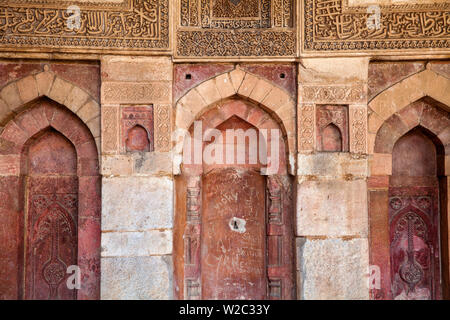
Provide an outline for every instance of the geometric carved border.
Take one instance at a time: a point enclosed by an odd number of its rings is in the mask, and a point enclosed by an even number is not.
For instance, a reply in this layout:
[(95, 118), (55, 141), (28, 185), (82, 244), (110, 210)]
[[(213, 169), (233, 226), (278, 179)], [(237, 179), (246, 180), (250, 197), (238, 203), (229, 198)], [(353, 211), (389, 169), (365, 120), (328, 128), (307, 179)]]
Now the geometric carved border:
[(154, 109), (155, 129), (155, 150), (159, 152), (169, 152), (171, 147), (171, 113), (172, 109), (171, 105), (156, 105)]
[(146, 82), (142, 83), (136, 82), (103, 82), (101, 90), (102, 104), (138, 103), (170, 103), (171, 93), (171, 81), (154, 81), (152, 82)]
[(315, 145), (315, 104), (299, 104), (298, 109), (298, 149), (300, 153), (309, 152), (314, 151)]
[(367, 154), (367, 105), (350, 105), (349, 110), (349, 124), (350, 140), (350, 152), (352, 153)]
[(303, 49), (306, 53), (331, 51), (335, 52), (362, 51), (407, 50), (439, 49), (446, 50), (450, 47), (450, 30), (448, 23), (450, 12), (450, 3), (424, 4), (412, 4), (381, 6), (380, 29), (367, 27), (367, 19), (371, 14), (366, 12), (367, 7), (348, 7), (346, 0), (302, 0), (303, 6), (302, 10), (303, 30)]
[[(93, 3), (76, 1), (30, 0), (12, 0), (0, 5), (0, 47), (7, 47), (24, 50), (32, 48), (87, 49), (109, 50), (118, 52), (123, 49), (132, 51), (165, 50), (170, 49), (169, 36), (169, 6), (170, 0), (124, 0), (119, 4), (105, 3)], [(73, 13), (66, 13), (67, 7), (74, 4), (78, 4), (80, 8), (80, 28), (68, 29), (69, 20)]]
[(176, 57), (232, 57), (236, 56), (255, 57), (275, 56), (280, 57), (292, 57), (296, 55), (297, 46), (295, 20), (296, 5), (294, 0), (248, 0), (244, 1), (226, 0), (179, 0), (177, 30)]
[(364, 84), (346, 85), (318, 85), (300, 84), (299, 89), (299, 94), (300, 102), (305, 103), (330, 103), (334, 104), (339, 103), (345, 104), (358, 103), (366, 103), (367, 96)]

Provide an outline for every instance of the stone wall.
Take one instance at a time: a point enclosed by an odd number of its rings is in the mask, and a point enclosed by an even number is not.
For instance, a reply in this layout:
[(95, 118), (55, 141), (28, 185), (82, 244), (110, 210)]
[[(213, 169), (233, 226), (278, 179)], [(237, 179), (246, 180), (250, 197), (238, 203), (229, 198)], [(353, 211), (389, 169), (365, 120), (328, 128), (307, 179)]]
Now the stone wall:
[[(171, 299), (173, 295), (172, 281), (173, 193), (172, 164), (170, 152), (170, 139), (172, 91), (172, 64), (169, 58), (160, 57), (150, 58), (130, 58), (106, 56), (101, 61), (102, 89), (102, 156), (101, 171), (103, 178), (102, 201), (102, 278), (101, 299)], [(129, 128), (135, 124), (145, 126), (153, 150), (139, 151), (128, 150), (125, 145)], [(131, 110), (131, 116), (126, 112)]]
[[(297, 246), (297, 261), (299, 273), (299, 298), (308, 299), (367, 299), (369, 293), (367, 284), (368, 262), (368, 222), (366, 181), (368, 174), (368, 165), (366, 131), (367, 111), (367, 98), (366, 94), (368, 59), (343, 58), (341, 59), (304, 59), (299, 67), (298, 122), (297, 193), (297, 221), (296, 226)], [(334, 121), (343, 136), (348, 135), (347, 145), (342, 145), (341, 152), (321, 152), (319, 137), (326, 139), (326, 134), (321, 123), (325, 125)], [(336, 106), (321, 113), (317, 109), (329, 105)]]

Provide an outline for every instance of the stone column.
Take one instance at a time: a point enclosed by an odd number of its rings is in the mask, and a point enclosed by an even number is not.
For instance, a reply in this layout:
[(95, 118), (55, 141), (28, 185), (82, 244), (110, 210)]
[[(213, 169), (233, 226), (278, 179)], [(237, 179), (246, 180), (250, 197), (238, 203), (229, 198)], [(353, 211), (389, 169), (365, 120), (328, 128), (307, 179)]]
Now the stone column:
[[(101, 63), (102, 86), (101, 90), (102, 116), (102, 210), (101, 299), (171, 299), (173, 295), (172, 279), (173, 181), (170, 148), (172, 89), (172, 64), (169, 57), (128, 57), (104, 56)], [(144, 151), (130, 151), (127, 144), (128, 130), (136, 124), (148, 133), (149, 144)]]
[[(369, 299), (369, 290), (367, 284), (367, 277), (369, 265), (368, 254), (368, 224), (367, 191), (368, 162), (367, 151), (367, 80), (368, 60), (363, 58), (303, 59), (299, 66), (298, 121), (297, 203), (296, 221), (298, 286), (299, 299)], [(322, 130), (329, 122), (341, 131), (342, 146), (341, 152), (325, 152), (326, 148), (319, 144), (323, 141)]]

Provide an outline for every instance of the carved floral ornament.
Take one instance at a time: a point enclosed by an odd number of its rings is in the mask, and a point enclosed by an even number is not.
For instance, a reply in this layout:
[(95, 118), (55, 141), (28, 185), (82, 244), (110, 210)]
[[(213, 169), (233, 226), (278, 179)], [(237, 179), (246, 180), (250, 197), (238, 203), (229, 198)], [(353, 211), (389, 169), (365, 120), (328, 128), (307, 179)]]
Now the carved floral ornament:
[(40, 0), (13, 0), (3, 2), (0, 7), (0, 47), (18, 47), (22, 49), (31, 47), (50, 48), (110, 49), (115, 51), (124, 49), (141, 51), (150, 49), (157, 50), (169, 50), (169, 0), (124, 0), (112, 3), (97, 2)]
[[(448, 50), (450, 35), (450, 3), (441, 1), (436, 3), (386, 5), (379, 6), (379, 17), (375, 11), (368, 11), (368, 6), (355, 7), (349, 5), (349, 0), (189, 0), (170, 1), (164, 0), (71, 1), (41, 0), (11, 0), (0, 3), (0, 49), (24, 51), (35, 48), (69, 51), (74, 49), (113, 52), (124, 51), (145, 54), (171, 50), (171, 42), (176, 41), (174, 54), (178, 57), (293, 57), (297, 56), (297, 35), (301, 34), (301, 48), (304, 54), (319, 53), (363, 51), (375, 53), (388, 50), (397, 51), (415, 51), (427, 49)], [(170, 36), (170, 12), (176, 14), (176, 32), (172, 40)], [(300, 16), (296, 19), (296, 6), (300, 6)]]
[(333, 51), (337, 52), (360, 51), (412, 50), (439, 49), (445, 50), (449, 47), (450, 33), (450, 3), (446, 2), (422, 4), (410, 4), (375, 6), (352, 7), (348, 5), (348, 0), (302, 0), (302, 17), (303, 25), (302, 36), (303, 42), (302, 49), (304, 53)]

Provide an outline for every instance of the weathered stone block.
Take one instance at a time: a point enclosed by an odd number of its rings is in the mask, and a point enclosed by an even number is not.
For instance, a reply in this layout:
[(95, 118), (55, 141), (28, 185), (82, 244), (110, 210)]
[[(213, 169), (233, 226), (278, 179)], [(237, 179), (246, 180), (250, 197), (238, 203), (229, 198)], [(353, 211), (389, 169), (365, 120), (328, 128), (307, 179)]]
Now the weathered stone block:
[(172, 230), (149, 230), (151, 231), (135, 232), (108, 232), (102, 234), (102, 257), (119, 257), (140, 256), (163, 255), (172, 253)]
[(9, 107), (9, 109), (14, 111), (22, 105), (22, 101), (20, 97), (18, 88), (16, 83), (10, 83), (10, 84), (6, 86), (1, 90), (0, 95), (2, 99), (6, 102)]
[(101, 263), (102, 268), (101, 279), (101, 299), (108, 300), (129, 300), (133, 299), (140, 300), (159, 300), (172, 299), (172, 256), (153, 256), (151, 257), (131, 257), (109, 258), (102, 258)]
[(172, 228), (173, 224), (173, 181), (166, 177), (123, 177), (105, 178), (104, 176), (102, 188), (102, 230), (117, 230), (132, 231), (161, 228)]
[(326, 299), (346, 300), (355, 299), (369, 299), (369, 293), (367, 277), (369, 264), (368, 257), (368, 244), (367, 239), (358, 239), (348, 240), (336, 239), (314, 240), (308, 239), (302, 243), (298, 249), (298, 262), (300, 271), (302, 275), (300, 286), (300, 299), (310, 300), (315, 299), (325, 300)]
[(373, 153), (375, 154), (371, 155), (369, 163), (370, 167), (370, 174), (371, 176), (380, 175), (391, 175), (392, 173), (392, 156), (391, 154)]
[(315, 154), (298, 154), (298, 165), (297, 174), (299, 175), (333, 177), (344, 177), (347, 179), (355, 177), (358, 178), (365, 178), (368, 174), (368, 161), (366, 156), (359, 156), (346, 153), (319, 153)]
[(54, 73), (50, 72), (42, 72), (36, 75), (36, 79), (38, 90), (40, 96), (45, 95), (47, 95), (50, 89), (51, 88), (55, 77)]
[(23, 78), (17, 82), (17, 86), (21, 97), (22, 102), (27, 102), (32, 100), (38, 97), (38, 90), (36, 81), (34, 77), (32, 76), (28, 76), (24, 78)]
[(329, 237), (338, 236), (366, 236), (368, 227), (367, 194), (367, 189), (366, 182), (362, 180), (350, 181), (307, 181), (300, 183), (297, 189), (297, 227), (296, 234), (299, 236), (325, 236)]
[(144, 175), (142, 174), (151, 175), (172, 175), (172, 159), (170, 153), (164, 153), (152, 152), (150, 153), (136, 153), (132, 155), (133, 159), (133, 170), (135, 174)]
[(168, 57), (133, 57), (111, 56), (107, 56), (102, 59), (102, 79), (105, 81), (154, 81), (163, 80), (172, 81), (172, 60)]
[(120, 175), (125, 176), (131, 175), (133, 171), (132, 168), (132, 160), (130, 156), (126, 155), (115, 155), (113, 156), (102, 156), (101, 170), (101, 174), (105, 176), (115, 175), (116, 176)]

